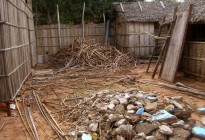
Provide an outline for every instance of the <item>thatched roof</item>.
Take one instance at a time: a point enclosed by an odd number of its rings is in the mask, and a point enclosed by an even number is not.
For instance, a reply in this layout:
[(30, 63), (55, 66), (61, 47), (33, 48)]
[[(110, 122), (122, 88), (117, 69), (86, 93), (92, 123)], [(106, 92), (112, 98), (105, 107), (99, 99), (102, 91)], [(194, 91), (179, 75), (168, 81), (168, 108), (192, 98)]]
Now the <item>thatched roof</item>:
[[(122, 3), (122, 4), (124, 11), (124, 13), (121, 8), (120, 3), (113, 3), (113, 7), (115, 10), (118, 16), (121, 17), (122, 22), (135, 22), (133, 21), (140, 22), (156, 22), (160, 21), (163, 17), (169, 13), (172, 13), (173, 9), (177, 6), (177, 3), (169, 2), (163, 2), (163, 4), (162, 5), (159, 1), (157, 2), (140, 2), (140, 4), (137, 2), (128, 2)], [(141, 4), (141, 8), (140, 7)], [(164, 8), (163, 6), (164, 4)], [(142, 8), (142, 10), (140, 9)]]
[(193, 9), (191, 14), (190, 21), (190, 22), (194, 23), (192, 22), (205, 22), (205, 0), (185, 0), (184, 2), (180, 4), (179, 9), (181, 11), (185, 11), (191, 3), (192, 5), (193, 3)]

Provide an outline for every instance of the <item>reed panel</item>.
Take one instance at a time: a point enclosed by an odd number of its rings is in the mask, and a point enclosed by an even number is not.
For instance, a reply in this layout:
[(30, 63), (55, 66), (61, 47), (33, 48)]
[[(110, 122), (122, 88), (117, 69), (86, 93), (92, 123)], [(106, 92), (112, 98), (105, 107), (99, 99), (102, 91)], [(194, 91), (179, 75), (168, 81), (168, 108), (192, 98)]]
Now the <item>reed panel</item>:
[(185, 45), (184, 53), (183, 57), (183, 61), (184, 71), (187, 77), (191, 77), (189, 78), (195, 79), (199, 81), (205, 82), (205, 43), (203, 42), (186, 42)]
[(153, 38), (154, 37), (147, 34), (148, 33), (153, 34), (154, 36), (155, 32), (154, 27), (154, 23), (150, 23), (126, 22), (119, 22), (116, 26), (116, 44), (120, 50), (122, 50), (126, 52), (133, 52), (138, 57), (146, 57), (151, 55), (155, 44), (155, 39)]
[[(54, 54), (60, 49), (59, 40), (58, 29), (58, 25), (42, 25), (37, 27), (36, 26), (37, 34), (37, 54), (40, 55), (50, 55)], [(61, 24), (60, 35), (62, 48), (70, 45), (73, 41), (73, 40), (77, 38), (82, 39), (82, 25), (71, 25)], [(96, 43), (104, 44), (104, 37), (105, 33), (104, 24), (85, 24), (85, 28), (84, 32), (85, 36), (85, 39), (92, 39), (96, 41)], [(112, 25), (110, 28), (109, 39), (110, 40), (108, 40), (111, 45), (115, 45), (115, 29)]]
[[(0, 101), (4, 101), (13, 100), (31, 71), (31, 66), (34, 66), (36, 63), (36, 43), (35, 34), (32, 11), (30, 6), (26, 4), (25, 0), (1, 0), (0, 3), (0, 60)], [(31, 0), (28, 1), (31, 3)]]

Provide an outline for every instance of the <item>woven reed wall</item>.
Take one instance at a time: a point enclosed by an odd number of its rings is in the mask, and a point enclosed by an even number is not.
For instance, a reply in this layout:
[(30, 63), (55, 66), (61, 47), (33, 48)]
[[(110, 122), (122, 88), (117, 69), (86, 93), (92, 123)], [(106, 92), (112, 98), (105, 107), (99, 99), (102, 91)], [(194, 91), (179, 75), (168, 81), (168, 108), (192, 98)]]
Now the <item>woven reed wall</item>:
[(205, 42), (186, 42), (185, 46), (183, 59), (184, 71), (187, 77), (195, 79), (199, 81), (205, 82)]
[(27, 17), (28, 21), (27, 19), (28, 26), (29, 36), (29, 41), (31, 52), (31, 62), (33, 67), (36, 63), (37, 65), (37, 51), (36, 36), (34, 22), (33, 14), (32, 9), (32, 2), (31, 0), (27, 1), (31, 3), (28, 6), (30, 7), (26, 8)]
[(35, 42), (33, 19), (32, 11), (29, 7), (25, 2), (25, 0), (1, 0), (0, 3), (0, 101), (12, 100), (18, 92), (23, 83), (30, 73), (31, 71), (31, 65), (35, 65), (36, 61), (35, 50)]
[(119, 49), (126, 52), (134, 52), (136, 56), (141, 57), (151, 56), (155, 43), (155, 39), (151, 36), (145, 33), (147, 32), (154, 35), (155, 33), (154, 27), (154, 23), (150, 23), (126, 22), (117, 22), (116, 27), (116, 42), (118, 47), (119, 45)]
[[(59, 40), (58, 29), (58, 25), (41, 25), (43, 26), (39, 26), (36, 28), (37, 32), (37, 54), (40, 55), (51, 54), (55, 54), (59, 49)], [(61, 24), (61, 31), (60, 29), (61, 35), (61, 41), (62, 47), (68, 46), (68, 45), (72, 43), (72, 41), (76, 38), (82, 39), (82, 25), (69, 25)], [(93, 39), (98, 43), (104, 44), (104, 37), (105, 31), (104, 24), (85, 24), (85, 39)], [(110, 29), (109, 38), (108, 42), (113, 45), (114, 45), (115, 41), (115, 32), (114, 27), (111, 27)]]

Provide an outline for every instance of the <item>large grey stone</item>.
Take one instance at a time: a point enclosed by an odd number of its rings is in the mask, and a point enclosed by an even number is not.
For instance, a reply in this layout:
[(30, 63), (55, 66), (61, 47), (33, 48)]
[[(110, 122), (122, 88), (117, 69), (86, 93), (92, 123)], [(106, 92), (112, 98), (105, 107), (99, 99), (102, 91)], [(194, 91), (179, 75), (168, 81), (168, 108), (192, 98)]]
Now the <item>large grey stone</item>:
[(141, 124), (137, 124), (136, 129), (135, 129), (137, 133), (144, 133), (146, 135), (151, 135), (152, 133), (153, 132), (158, 129), (158, 125), (151, 124), (147, 123), (139, 123)]
[(126, 116), (126, 118), (130, 123), (134, 124), (138, 123), (141, 119), (139, 118), (141, 117), (133, 114), (130, 114)]
[(146, 136), (143, 132), (136, 135), (140, 138), (141, 138), (145, 139), (146, 137)]
[(151, 114), (147, 113), (148, 112), (144, 112), (140, 115), (143, 117), (151, 117)]
[(183, 97), (181, 96), (174, 96), (172, 97), (171, 98), (171, 99), (177, 101), (178, 102), (182, 102), (183, 101)]
[(121, 136), (117, 135), (116, 140), (125, 140), (125, 138)]
[(115, 123), (116, 128), (117, 127), (118, 127), (122, 125), (125, 125), (129, 122), (125, 119), (122, 119), (118, 121)]
[(186, 119), (190, 117), (191, 117), (192, 111), (190, 108), (186, 107), (182, 108), (184, 109), (175, 108), (173, 114), (179, 118), (180, 119)]
[(131, 104), (130, 103), (127, 107), (127, 110), (136, 110), (138, 107), (135, 106)]
[(135, 112), (135, 110), (128, 110), (127, 113), (130, 114), (134, 114)]
[(159, 130), (157, 131), (156, 131), (154, 135), (156, 140), (167, 140), (167, 138), (168, 136), (164, 134), (162, 134)]
[(116, 104), (112, 103), (107, 106), (110, 110), (114, 110), (115, 106), (115, 105)]
[(138, 100), (142, 100), (146, 97), (141, 93), (137, 93), (136, 97)]
[(152, 102), (154, 103), (147, 103), (145, 107), (145, 111), (148, 112), (157, 110), (157, 102)]
[(115, 110), (117, 113), (124, 114), (125, 113), (125, 109), (123, 105), (121, 104), (117, 105), (116, 104)]
[(172, 124), (172, 127), (179, 127), (183, 128), (184, 126), (184, 122), (185, 121), (181, 120), (177, 122)]
[(130, 97), (131, 97), (129, 93), (125, 93), (125, 97), (126, 99), (130, 99)]
[(172, 135), (173, 134), (173, 130), (169, 127), (165, 125), (161, 125), (160, 127), (159, 125), (159, 131), (162, 133), (166, 135)]
[(119, 104), (119, 101), (116, 99), (113, 99), (109, 102), (114, 104), (117, 105)]
[(98, 128), (98, 123), (91, 123), (89, 126), (90, 131), (96, 132)]
[(142, 102), (138, 101), (134, 102), (134, 103), (138, 108), (142, 108), (143, 106)]
[(127, 105), (128, 104), (128, 100), (125, 98), (118, 98), (118, 99), (120, 103), (120, 104)]
[(113, 131), (112, 135), (120, 135), (124, 137), (126, 139), (132, 139), (137, 135), (135, 131), (133, 130), (133, 126), (131, 125), (122, 125), (120, 126)]
[(147, 135), (146, 140), (155, 140), (155, 137), (153, 136), (148, 136)]
[(123, 115), (115, 114), (110, 114), (108, 117), (108, 121), (112, 123), (117, 121), (123, 118)]
[(106, 112), (108, 108), (108, 106), (106, 105), (100, 107), (100, 112)]
[(175, 128), (173, 132), (173, 135), (169, 137), (169, 140), (188, 140), (189, 139), (191, 134), (190, 133), (190, 132), (182, 128)]

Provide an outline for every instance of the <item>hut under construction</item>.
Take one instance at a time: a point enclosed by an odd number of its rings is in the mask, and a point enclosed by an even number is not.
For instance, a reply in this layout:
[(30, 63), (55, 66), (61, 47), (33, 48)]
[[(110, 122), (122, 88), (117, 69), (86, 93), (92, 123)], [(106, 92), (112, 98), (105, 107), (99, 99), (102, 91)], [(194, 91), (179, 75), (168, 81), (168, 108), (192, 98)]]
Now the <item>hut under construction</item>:
[[(119, 46), (119, 49), (126, 52), (133, 52), (139, 57), (146, 57), (151, 55), (153, 51), (153, 49), (155, 45), (155, 40), (154, 35), (157, 35), (159, 24), (158, 24), (168, 13), (172, 13), (172, 12), (177, 5), (177, 3), (169, 2), (163, 2), (157, 1), (159, 2), (133, 2), (117, 3), (113, 3), (114, 15), (115, 19), (116, 41), (116, 45)], [(164, 29), (165, 31), (163, 32), (167, 33), (166, 29)]]
[(5, 101), (9, 101), (13, 100), (16, 95), (24, 82), (31, 72), (31, 67), (36, 64), (36, 43), (34, 25), (33, 19), (32, 4), (32, 0), (1, 0), (0, 3), (0, 102)]
[(203, 0), (187, 0), (179, 6), (179, 10), (183, 11), (191, 4), (193, 4), (193, 7), (191, 15), (189, 22), (186, 39), (184, 48), (184, 52), (182, 60), (183, 66), (183, 70), (185, 74), (185, 76), (201, 81), (205, 82), (205, 33), (204, 35), (205, 29), (205, 1)]

